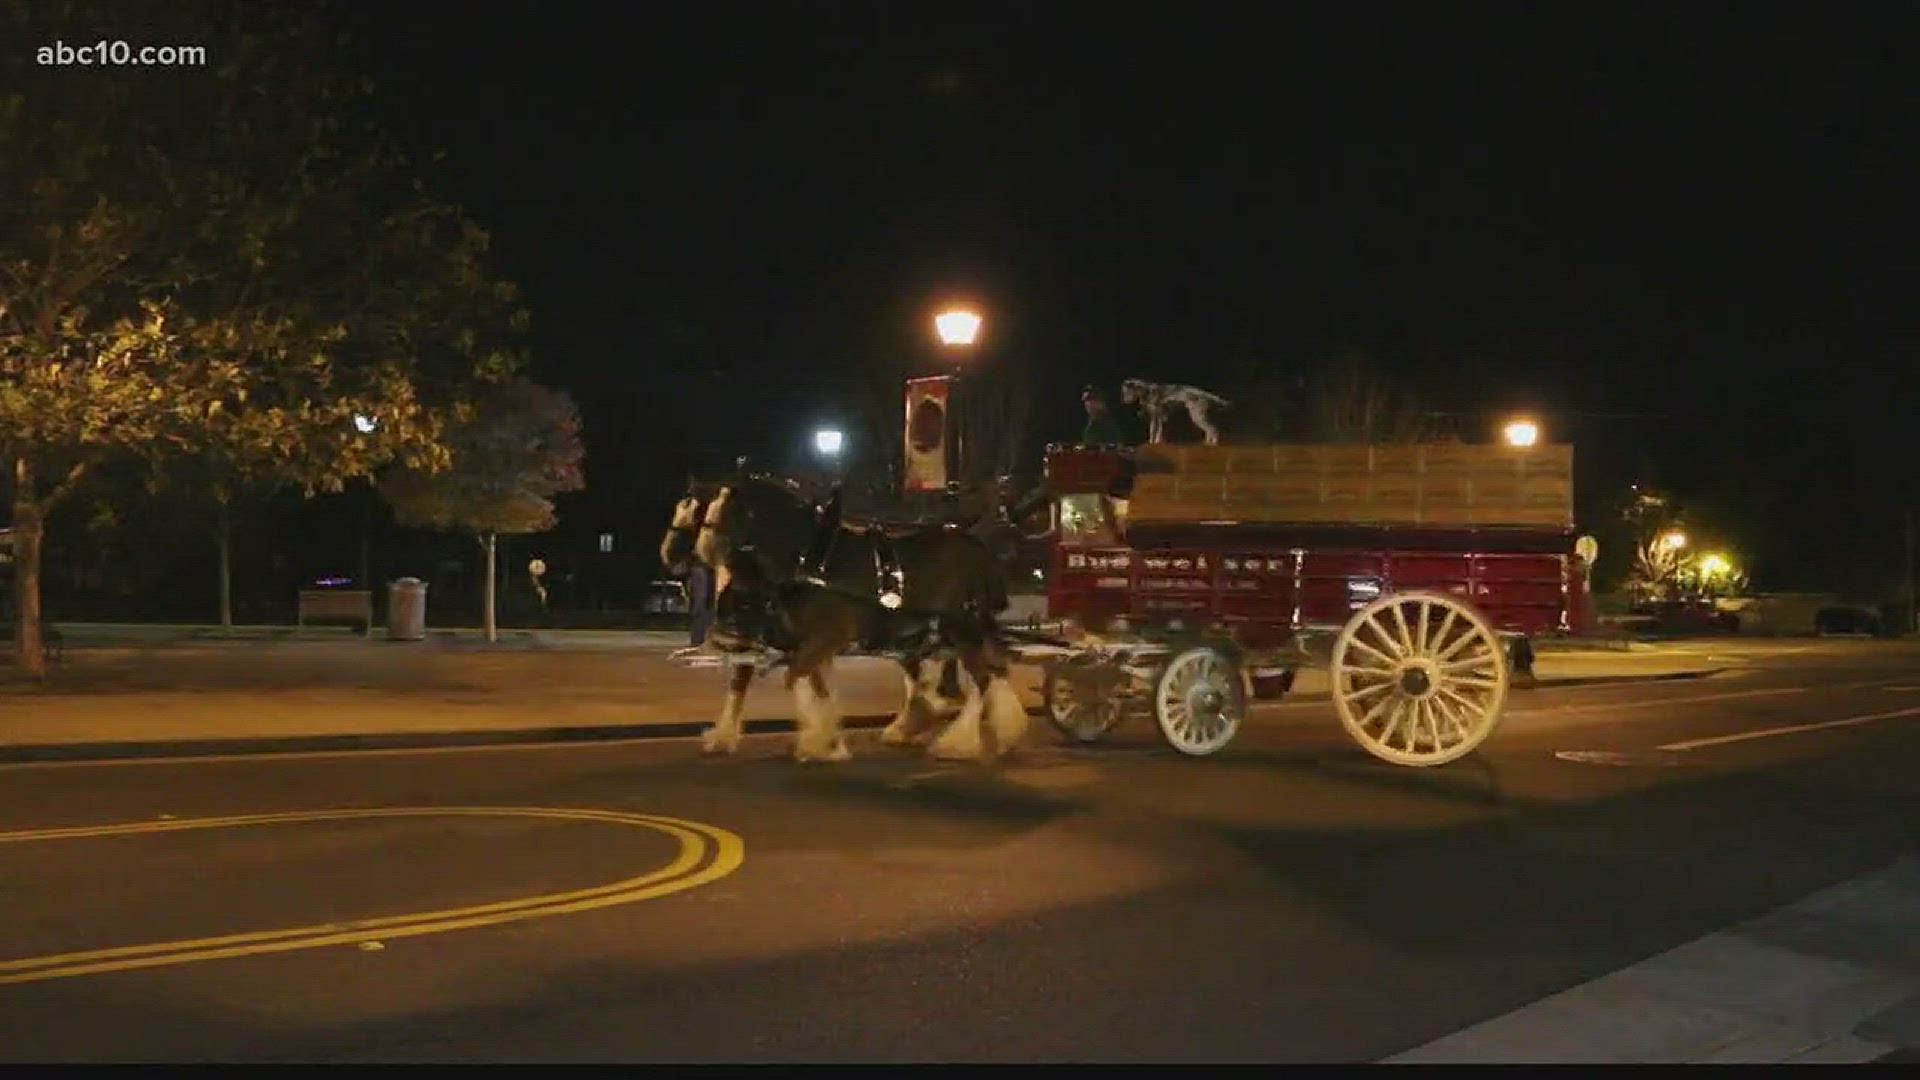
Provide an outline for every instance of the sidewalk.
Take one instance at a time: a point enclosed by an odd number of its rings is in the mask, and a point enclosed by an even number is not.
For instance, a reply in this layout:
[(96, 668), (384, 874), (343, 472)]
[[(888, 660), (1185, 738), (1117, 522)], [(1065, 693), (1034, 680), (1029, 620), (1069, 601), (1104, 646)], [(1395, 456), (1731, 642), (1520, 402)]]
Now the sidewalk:
[[(384, 627), (377, 627), (367, 636), (346, 628), (273, 625), (221, 627), (216, 625), (105, 623), (56, 623), (67, 648), (131, 648), (213, 643), (264, 642), (337, 643), (372, 642), (389, 643)], [(501, 628), (497, 630), (498, 644), (526, 647), (575, 648), (676, 647), (686, 645), (689, 637), (685, 629), (653, 630), (584, 630), (528, 628)], [(428, 642), (485, 645), (483, 631), (477, 627), (465, 628), (428, 628)]]
[[(667, 656), (685, 642), (678, 634), (546, 631), (507, 637), (492, 647), (464, 633), (403, 643), (345, 633), (319, 637), (219, 640), (174, 633), (94, 635), (91, 642), (68, 641), (69, 651), (43, 687), (0, 681), (0, 762), (588, 740), (697, 735), (720, 706), (724, 679), (719, 669), (675, 666)], [(1535, 666), (1539, 684), (1694, 677), (1728, 665), (1706, 654), (1656, 650), (1541, 653)], [(852, 656), (837, 662), (836, 691), (851, 729), (882, 726), (900, 705), (900, 671), (886, 660)], [(791, 731), (792, 700), (776, 675), (758, 681), (747, 695), (749, 731)], [(1326, 672), (1303, 668), (1289, 700), (1326, 698)], [(1030, 707), (1039, 705), (1039, 672), (1021, 665), (1014, 677)]]

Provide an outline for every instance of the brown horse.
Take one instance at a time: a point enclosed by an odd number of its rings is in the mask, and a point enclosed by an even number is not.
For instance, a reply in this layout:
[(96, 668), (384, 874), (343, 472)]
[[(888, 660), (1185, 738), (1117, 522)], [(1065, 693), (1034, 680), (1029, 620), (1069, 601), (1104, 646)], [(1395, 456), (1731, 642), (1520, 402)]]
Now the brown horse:
[[(786, 684), (795, 694), (800, 731), (794, 755), (802, 760), (843, 760), (849, 757), (830, 683), (833, 659), (850, 651), (892, 652), (902, 666), (907, 700), (882, 739), (901, 746), (925, 740), (950, 714), (954, 718), (931, 744), (931, 753), (942, 758), (993, 760), (1020, 740), (1026, 730), (1027, 714), (1006, 676), (1010, 657), (999, 640), (996, 616), (1006, 604), (1003, 570), (987, 536), (955, 524), (892, 529), (843, 521), (838, 496), (816, 505), (795, 484), (765, 476), (743, 476), (725, 484), (703, 510), (684, 499), (663, 547), (663, 557), (676, 557), (689, 532), (694, 533), (693, 554), (716, 571), (716, 621), (709, 641), (737, 655), (770, 649), (787, 668)], [(757, 666), (736, 660), (722, 713), (703, 741), (711, 751), (733, 751), (740, 737), (745, 694)], [(937, 685), (943, 669), (951, 672), (961, 703), (955, 716)]]

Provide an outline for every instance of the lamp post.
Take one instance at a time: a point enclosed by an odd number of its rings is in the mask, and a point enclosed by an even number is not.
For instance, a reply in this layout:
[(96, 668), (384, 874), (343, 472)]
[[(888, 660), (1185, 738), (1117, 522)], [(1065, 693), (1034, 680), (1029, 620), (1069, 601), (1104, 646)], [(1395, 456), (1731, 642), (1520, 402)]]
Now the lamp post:
[(1507, 445), (1519, 448), (1536, 446), (1540, 433), (1538, 424), (1529, 418), (1517, 418), (1508, 422), (1503, 429), (1503, 439)]
[[(363, 478), (361, 502), (359, 577), (362, 588), (368, 591), (370, 604), (374, 591), (370, 570), (370, 539), (373, 502), (373, 479), (369, 476)], [(353, 417), (354, 428), (362, 435), (372, 435), (379, 427), (377, 419), (369, 415), (357, 413)]]
[(942, 344), (950, 349), (972, 347), (976, 342), (983, 324), (983, 318), (971, 309), (962, 307), (951, 307), (941, 311), (934, 318), (936, 332)]
[[(936, 335), (956, 370), (949, 378), (949, 388), (957, 389), (960, 380), (959, 368), (972, 355), (984, 325), (984, 318), (969, 306), (957, 305), (944, 308), (933, 319)], [(971, 415), (962, 402), (956, 401), (956, 395), (949, 394), (947, 417), (952, 440), (952, 471), (949, 477), (949, 491), (954, 480), (964, 482), (967, 475), (967, 444), (965, 430)]]
[(814, 452), (829, 480), (838, 484), (842, 478), (843, 453), (846, 445), (845, 433), (836, 426), (828, 425), (815, 428), (812, 438)]
[(1662, 535), (1659, 542), (1665, 550), (1675, 553), (1668, 585), (1670, 599), (1679, 601), (1681, 592), (1681, 566), (1678, 552), (1687, 547), (1688, 539), (1685, 533), (1678, 529), (1672, 529)]

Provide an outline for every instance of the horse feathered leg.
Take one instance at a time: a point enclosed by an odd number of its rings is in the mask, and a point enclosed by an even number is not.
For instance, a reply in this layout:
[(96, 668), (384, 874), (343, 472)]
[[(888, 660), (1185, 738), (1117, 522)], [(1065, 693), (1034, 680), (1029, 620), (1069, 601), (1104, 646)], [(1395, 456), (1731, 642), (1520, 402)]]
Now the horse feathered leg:
[(703, 733), (702, 746), (704, 751), (710, 753), (733, 753), (737, 751), (743, 732), (744, 699), (755, 672), (753, 663), (732, 661), (726, 697), (720, 714), (715, 723)]
[(1017, 747), (1025, 736), (1029, 722), (1026, 708), (1009, 677), (1008, 656), (998, 628), (990, 619), (983, 629), (978, 653), (970, 658), (969, 673), (981, 685), (982, 717), (984, 730), (983, 755), (987, 760), (997, 759)]
[(852, 756), (840, 729), (840, 716), (825, 676), (830, 669), (830, 658), (810, 665), (804, 671), (796, 665), (790, 676), (790, 681), (795, 694), (797, 733), (794, 756), (799, 761), (846, 761)]
[(1025, 705), (1004, 668), (987, 672), (983, 707), (985, 724), (992, 737), (996, 756), (1004, 754), (1018, 746), (1025, 737), (1029, 724), (1029, 716)]
[(936, 758), (946, 760), (981, 760), (984, 755), (982, 732), (982, 717), (985, 704), (979, 684), (969, 671), (962, 671), (959, 681), (963, 695), (963, 704), (958, 715), (930, 746), (929, 753)]
[(917, 659), (903, 665), (903, 687), (905, 696), (901, 710), (882, 733), (882, 743), (897, 746), (910, 746), (925, 741), (938, 715), (926, 685), (930, 666), (936, 678), (941, 666), (936, 662), (930, 665), (927, 659)]

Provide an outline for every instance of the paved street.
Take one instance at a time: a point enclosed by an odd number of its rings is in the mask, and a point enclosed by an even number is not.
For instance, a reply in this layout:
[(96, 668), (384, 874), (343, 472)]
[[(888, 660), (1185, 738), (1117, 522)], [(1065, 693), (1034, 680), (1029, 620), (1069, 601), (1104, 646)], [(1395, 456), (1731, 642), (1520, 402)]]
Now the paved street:
[[(233, 748), (323, 748), (339, 745), (410, 745), (551, 738), (600, 738), (696, 729), (715, 714), (723, 694), (724, 676), (714, 668), (684, 668), (667, 661), (678, 639), (654, 634), (549, 634), (545, 643), (503, 642), (498, 648), (460, 639), (414, 643), (332, 636), (306, 640), (146, 641), (125, 634), (105, 641), (95, 628), (87, 645), (70, 650), (44, 689), (0, 682), (0, 760)], [(1624, 652), (1605, 650), (1542, 653), (1537, 674), (1550, 685), (1596, 678), (1687, 676), (1738, 666), (1744, 659), (1716, 645), (1694, 644)], [(882, 720), (900, 705), (899, 668), (885, 660), (851, 657), (836, 661), (835, 693), (850, 716)], [(790, 723), (794, 704), (776, 676), (761, 680), (747, 697), (746, 717), (762, 724)], [(1325, 697), (1325, 672), (1310, 668), (1301, 673), (1296, 698)], [(1038, 671), (1020, 666), (1014, 676), (1030, 704), (1038, 705)]]
[(1195, 760), (1166, 751), (1146, 724), (1097, 749), (1062, 748), (1038, 720), (1028, 749), (995, 770), (941, 764), (861, 738), (847, 766), (797, 766), (779, 734), (752, 738), (738, 759), (704, 760), (689, 739), (1, 766), (0, 1061), (36, 1061), (1691, 1061), (1874, 1060), (1920, 1044), (1920, 779), (1920, 649), (1910, 642), (1806, 641), (1704, 645), (1730, 670), (1703, 678), (1517, 691), (1505, 726), (1476, 757), (1436, 771), (1378, 765), (1349, 745), (1324, 700), (1265, 708), (1220, 756)]

